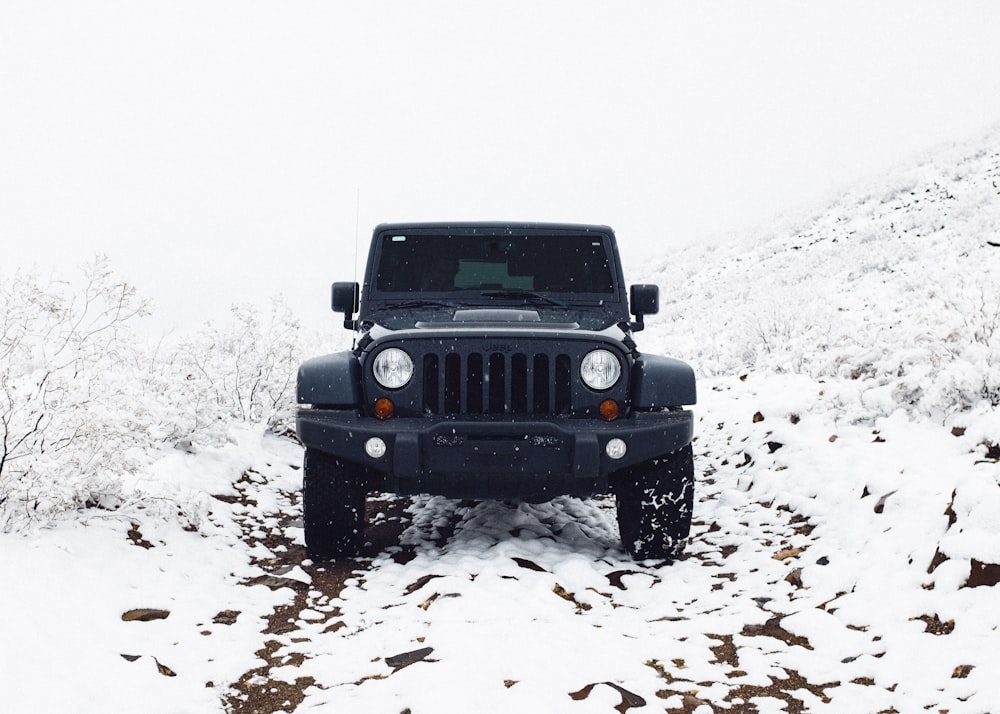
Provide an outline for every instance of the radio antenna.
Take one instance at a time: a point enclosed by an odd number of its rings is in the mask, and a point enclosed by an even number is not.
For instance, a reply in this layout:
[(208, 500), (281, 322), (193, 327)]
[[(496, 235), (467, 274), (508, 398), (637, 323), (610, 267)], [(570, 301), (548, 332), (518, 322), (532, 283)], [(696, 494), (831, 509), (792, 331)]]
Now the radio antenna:
[[(360, 187), (356, 188), (355, 234), (354, 257), (354, 281), (355, 289), (358, 290), (358, 265), (360, 209)], [(352, 351), (355, 349), (358, 330), (358, 325), (355, 320), (355, 328), (352, 333)]]
[(356, 204), (355, 227), (354, 274), (355, 283), (357, 282), (358, 272), (358, 255), (359, 233), (360, 211), (360, 190), (359, 186), (356, 190)]

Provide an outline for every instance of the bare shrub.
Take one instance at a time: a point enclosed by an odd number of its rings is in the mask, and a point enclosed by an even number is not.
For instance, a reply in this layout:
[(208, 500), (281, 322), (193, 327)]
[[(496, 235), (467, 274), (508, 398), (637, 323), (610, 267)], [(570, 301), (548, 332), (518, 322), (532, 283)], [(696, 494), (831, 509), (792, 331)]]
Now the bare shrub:
[(299, 352), (299, 325), (282, 299), (277, 298), (271, 301), (270, 311), (263, 314), (254, 307), (243, 305), (232, 306), (229, 320), (221, 324), (209, 322), (201, 331), (183, 340), (165, 359), (159, 368), (173, 396), (175, 420), (185, 433), (178, 436), (215, 442), (225, 439), (228, 426), (233, 422), (258, 425), (277, 433), (291, 433), (294, 423), (294, 388)]
[(130, 325), (148, 312), (147, 303), (138, 296), (134, 288), (114, 275), (106, 258), (98, 257), (83, 268), (83, 288), (62, 281), (41, 282), (36, 275), (20, 272), (0, 280), (0, 531), (10, 531), (17, 523), (39, 515), (82, 506), (114, 506), (121, 498), (121, 474), (132, 472), (143, 461), (149, 436), (149, 424), (134, 397), (141, 354)]

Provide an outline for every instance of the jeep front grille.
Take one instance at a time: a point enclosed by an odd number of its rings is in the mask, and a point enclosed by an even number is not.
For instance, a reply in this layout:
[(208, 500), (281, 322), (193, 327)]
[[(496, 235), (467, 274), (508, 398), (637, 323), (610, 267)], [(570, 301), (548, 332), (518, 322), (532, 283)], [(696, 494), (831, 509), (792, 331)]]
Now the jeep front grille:
[(572, 408), (572, 358), (566, 354), (533, 353), (467, 353), (448, 352), (443, 354), (428, 353), (422, 357), (423, 411), (430, 414), (568, 414)]

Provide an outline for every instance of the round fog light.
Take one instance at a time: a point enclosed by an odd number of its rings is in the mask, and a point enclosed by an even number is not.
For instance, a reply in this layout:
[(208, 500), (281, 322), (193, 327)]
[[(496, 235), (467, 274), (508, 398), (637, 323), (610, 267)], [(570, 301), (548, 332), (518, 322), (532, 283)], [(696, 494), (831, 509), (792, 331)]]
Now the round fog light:
[(617, 438), (613, 438), (606, 444), (605, 451), (608, 457), (615, 460), (619, 460), (625, 456), (627, 449), (626, 443), (621, 439)]
[(372, 437), (365, 442), (365, 450), (369, 457), (377, 459), (385, 455), (386, 451), (386, 444), (380, 437)]

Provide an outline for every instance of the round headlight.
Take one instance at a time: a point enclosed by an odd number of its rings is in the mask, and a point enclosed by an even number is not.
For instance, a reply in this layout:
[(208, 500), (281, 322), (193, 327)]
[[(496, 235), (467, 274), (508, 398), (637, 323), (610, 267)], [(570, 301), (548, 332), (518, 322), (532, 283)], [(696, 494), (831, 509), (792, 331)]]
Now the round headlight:
[(413, 362), (407, 353), (397, 348), (388, 348), (378, 354), (375, 358), (373, 366), (373, 374), (378, 383), (389, 389), (397, 389), (406, 385), (412, 377), (414, 372)]
[(581, 378), (588, 387), (599, 391), (611, 388), (618, 380), (621, 374), (621, 366), (617, 357), (612, 353), (606, 350), (598, 349), (587, 354), (582, 361), (580, 370)]

